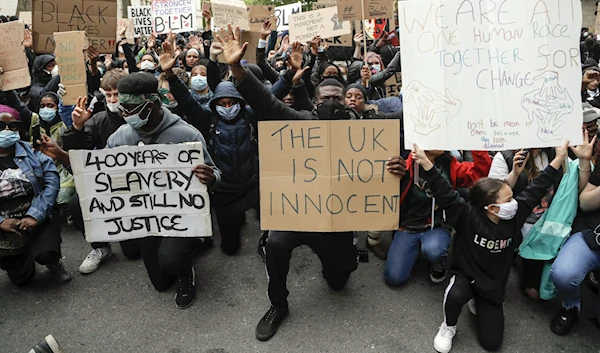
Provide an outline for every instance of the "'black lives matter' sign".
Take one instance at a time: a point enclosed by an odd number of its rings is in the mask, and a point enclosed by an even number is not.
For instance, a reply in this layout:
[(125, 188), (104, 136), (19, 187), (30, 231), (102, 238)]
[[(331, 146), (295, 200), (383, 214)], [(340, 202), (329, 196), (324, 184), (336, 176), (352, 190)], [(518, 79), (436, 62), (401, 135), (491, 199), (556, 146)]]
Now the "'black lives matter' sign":
[(202, 184), (192, 171), (193, 167), (204, 162), (202, 143), (185, 143), (187, 144), (167, 145), (129, 146), (102, 150), (70, 150), (70, 158), (85, 225), (86, 241), (91, 242), (117, 241), (152, 236), (199, 237), (212, 235), (209, 197), (206, 185)]

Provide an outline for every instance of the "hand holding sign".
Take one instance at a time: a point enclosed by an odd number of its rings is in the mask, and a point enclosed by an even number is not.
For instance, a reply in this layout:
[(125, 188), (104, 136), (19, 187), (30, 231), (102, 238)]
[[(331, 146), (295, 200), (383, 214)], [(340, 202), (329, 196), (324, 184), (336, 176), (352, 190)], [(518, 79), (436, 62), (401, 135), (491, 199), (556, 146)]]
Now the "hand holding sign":
[(403, 178), (406, 173), (406, 163), (404, 159), (400, 156), (394, 156), (389, 159), (386, 163), (386, 167), (387, 171), (393, 174), (397, 175), (401, 178)]
[(240, 42), (241, 35), (239, 27), (236, 26), (235, 31), (232, 28), (229, 24), (227, 29), (221, 28), (216, 36), (217, 41), (223, 45), (223, 52), (226, 62), (230, 65), (239, 65), (242, 58), (247, 48), (248, 44), (247, 42), (242, 45)]
[(87, 97), (83, 97), (79, 96), (76, 102), (76, 106), (72, 113), (73, 126), (76, 130), (83, 131), (85, 122), (89, 120), (92, 115), (92, 111), (88, 108), (86, 108)]
[(271, 33), (271, 23), (268, 19), (267, 21), (263, 23), (261, 30), (261, 39), (266, 40), (267, 38)]
[(417, 144), (413, 144), (413, 150), (411, 153), (412, 159), (418, 164), (426, 171), (428, 171), (432, 169), (433, 168), (433, 164), (428, 157), (426, 153), (426, 151), (422, 150)]
[(199, 179), (201, 183), (206, 185), (210, 187), (211, 186), (215, 183), (216, 179), (214, 172), (214, 170), (209, 166), (202, 164), (201, 164), (192, 168), (192, 170), (197, 178)]

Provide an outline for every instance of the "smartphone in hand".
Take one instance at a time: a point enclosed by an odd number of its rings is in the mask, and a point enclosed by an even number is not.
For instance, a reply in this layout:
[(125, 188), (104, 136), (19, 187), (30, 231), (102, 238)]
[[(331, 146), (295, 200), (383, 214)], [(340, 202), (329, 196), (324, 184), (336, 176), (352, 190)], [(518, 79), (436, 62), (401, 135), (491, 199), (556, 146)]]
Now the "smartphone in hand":
[(38, 149), (39, 147), (39, 143), (38, 145), (37, 141), (42, 139), (41, 138), (40, 124), (36, 125), (32, 128), (32, 144), (34, 149)]

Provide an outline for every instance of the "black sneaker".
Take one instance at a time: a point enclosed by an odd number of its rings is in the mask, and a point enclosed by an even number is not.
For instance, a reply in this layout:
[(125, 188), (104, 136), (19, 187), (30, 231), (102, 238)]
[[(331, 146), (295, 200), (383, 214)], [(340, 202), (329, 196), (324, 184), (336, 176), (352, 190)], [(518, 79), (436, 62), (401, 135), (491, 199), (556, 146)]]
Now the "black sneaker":
[(60, 260), (56, 263), (45, 266), (49, 269), (50, 273), (55, 280), (60, 283), (67, 283), (71, 280), (73, 276), (71, 272), (67, 270), (63, 263), (62, 264), (62, 260)]
[(437, 284), (443, 282), (446, 278), (446, 271), (445, 267), (444, 262), (438, 262), (440, 263), (433, 264), (430, 269), (430, 278), (432, 282)]
[(40, 342), (27, 353), (64, 353), (63, 349), (60, 346), (56, 341), (52, 335), (47, 335), (45, 339)]
[(579, 315), (578, 308), (566, 309), (563, 306), (553, 319), (550, 326), (551, 331), (557, 335), (562, 336), (567, 335), (573, 327), (577, 320)]
[(195, 271), (193, 267), (191, 269), (191, 277), (178, 277), (178, 285), (175, 300), (177, 308), (183, 309), (189, 307), (194, 301), (196, 296), (195, 281)]
[(259, 322), (256, 328), (256, 338), (262, 341), (266, 341), (273, 337), (277, 331), (278, 328), (282, 322), (288, 315), (288, 308), (277, 307), (272, 305), (271, 307)]
[(266, 246), (268, 235), (268, 231), (263, 231), (262, 234), (261, 238), (259, 239), (258, 248), (258, 253), (265, 262), (266, 258)]

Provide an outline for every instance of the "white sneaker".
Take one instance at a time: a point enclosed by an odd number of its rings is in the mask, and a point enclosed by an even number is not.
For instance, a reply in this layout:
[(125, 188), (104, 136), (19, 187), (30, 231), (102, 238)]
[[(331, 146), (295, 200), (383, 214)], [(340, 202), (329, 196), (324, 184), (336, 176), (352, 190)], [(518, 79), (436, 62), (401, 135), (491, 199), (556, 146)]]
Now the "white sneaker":
[(476, 308), (475, 304), (474, 299), (470, 299), (468, 303), (468, 306), (470, 311), (473, 315), (477, 315)]
[(79, 268), (79, 272), (83, 274), (88, 274), (93, 272), (97, 270), (102, 262), (111, 256), (112, 252), (110, 246), (94, 249), (90, 252), (81, 264)]
[(456, 326), (447, 326), (445, 322), (443, 322), (434, 340), (434, 347), (438, 353), (447, 353), (451, 351), (453, 338), (456, 334)]

